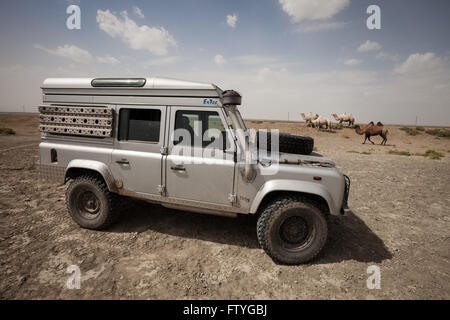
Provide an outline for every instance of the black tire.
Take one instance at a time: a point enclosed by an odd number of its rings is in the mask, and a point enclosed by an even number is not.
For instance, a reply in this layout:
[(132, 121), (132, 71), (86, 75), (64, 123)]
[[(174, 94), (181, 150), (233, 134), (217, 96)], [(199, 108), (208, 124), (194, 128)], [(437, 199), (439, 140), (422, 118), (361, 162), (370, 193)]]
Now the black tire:
[[(310, 137), (297, 135), (293, 134), (283, 133), (279, 133), (279, 152), (286, 153), (307, 155), (313, 152), (314, 144), (314, 139)], [(267, 131), (267, 134), (262, 134), (258, 130), (257, 142), (258, 146), (264, 147), (268, 152), (271, 150), (271, 138), (270, 131)], [(260, 139), (267, 139), (267, 144), (264, 146), (264, 144), (260, 143)]]
[(257, 234), (259, 243), (264, 250), (275, 262), (287, 264), (299, 264), (307, 262), (316, 257), (326, 243), (328, 231), (327, 221), (324, 214), (320, 211), (319, 206), (309, 199), (298, 196), (284, 196), (276, 199), (270, 202), (265, 208), (258, 219), (257, 226)]
[(74, 221), (83, 228), (98, 230), (105, 229), (111, 225), (116, 221), (119, 214), (120, 200), (118, 196), (109, 191), (104, 181), (94, 176), (87, 175), (75, 178), (70, 184), (66, 192), (66, 203), (69, 213)]

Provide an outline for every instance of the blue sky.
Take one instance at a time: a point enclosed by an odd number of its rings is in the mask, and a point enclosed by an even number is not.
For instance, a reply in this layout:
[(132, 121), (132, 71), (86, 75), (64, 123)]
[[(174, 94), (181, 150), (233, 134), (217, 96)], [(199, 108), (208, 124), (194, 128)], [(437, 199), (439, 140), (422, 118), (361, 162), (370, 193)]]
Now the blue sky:
[[(414, 123), (417, 115), (421, 124), (450, 125), (450, 21), (448, 17), (450, 1), (391, 0), (387, 1), (337, 0), (332, 1), (278, 0), (218, 1), (208, 0), (186, 1), (81, 1), (60, 0), (22, 1), (1, 2), (0, 19), (0, 77), (2, 81), (0, 111), (34, 111), (41, 99), (39, 86), (46, 77), (103, 76), (164, 76), (215, 83), (224, 89), (238, 89), (244, 97), (242, 111), (244, 117), (282, 119), (299, 119), (300, 112), (315, 112), (330, 118), (330, 113), (352, 113), (358, 121), (382, 121), (388, 123)], [(66, 9), (71, 3), (81, 7), (81, 30), (66, 29)], [(369, 30), (366, 26), (367, 6), (377, 4), (381, 10), (381, 30)]]

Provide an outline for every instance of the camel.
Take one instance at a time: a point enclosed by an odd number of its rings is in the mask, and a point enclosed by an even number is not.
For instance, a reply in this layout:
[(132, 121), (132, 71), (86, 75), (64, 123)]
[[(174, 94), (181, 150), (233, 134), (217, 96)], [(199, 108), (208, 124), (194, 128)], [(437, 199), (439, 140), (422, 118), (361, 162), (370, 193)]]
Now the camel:
[(343, 112), (345, 113), (340, 115), (334, 114), (331, 115), (339, 122), (340, 125), (343, 122), (348, 122), (348, 125), (349, 127), (354, 125), (354, 120), (355, 122), (354, 116), (353, 118), (352, 114), (346, 114), (346, 112)]
[(310, 125), (312, 120), (316, 120), (319, 116), (318, 114), (314, 114), (311, 112), (307, 115), (306, 115), (303, 113), (301, 113), (301, 115), (303, 119), (304, 120), (305, 120), (307, 126)]
[(358, 125), (355, 126), (355, 130), (357, 134), (361, 135), (365, 134), (365, 138), (363, 143), (364, 145), (367, 139), (373, 144), (375, 143), (370, 139), (371, 136), (375, 136), (380, 135), (383, 139), (380, 145), (386, 145), (387, 140), (388, 130), (384, 128), (383, 124), (379, 121), (376, 126), (373, 122), (370, 122), (370, 123), (362, 128)]
[(311, 121), (311, 122), (313, 126), (318, 128), (319, 131), (324, 124), (329, 131), (331, 131), (331, 122), (328, 118), (320, 116), (316, 119)]

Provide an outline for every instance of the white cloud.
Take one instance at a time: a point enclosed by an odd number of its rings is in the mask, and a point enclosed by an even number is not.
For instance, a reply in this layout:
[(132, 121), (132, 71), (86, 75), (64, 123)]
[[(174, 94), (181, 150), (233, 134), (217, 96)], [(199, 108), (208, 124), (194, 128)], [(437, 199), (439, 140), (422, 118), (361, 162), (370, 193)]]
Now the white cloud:
[(39, 44), (35, 44), (34, 47), (35, 48), (42, 50), (52, 55), (67, 58), (75, 62), (88, 63), (92, 61), (92, 55), (86, 50), (80, 48), (74, 45), (69, 45), (67, 44), (63, 46), (59, 46), (55, 49), (49, 49)]
[(389, 60), (394, 61), (398, 61), (400, 58), (401, 57), (397, 54), (391, 54), (384, 52), (380, 52), (376, 55), (376, 59)]
[(117, 59), (109, 55), (108, 55), (104, 57), (102, 57), (98, 56), (97, 59), (98, 62), (107, 64), (114, 65), (120, 64), (120, 61)]
[(233, 57), (231, 60), (239, 64), (248, 65), (260, 65), (277, 62), (279, 60), (275, 57), (259, 55), (251, 54), (249, 55), (245, 55)]
[(283, 10), (290, 16), (293, 22), (299, 22), (303, 20), (309, 20), (324, 19), (331, 18), (345, 8), (350, 2), (350, 0), (317, 0), (313, 1), (309, 0), (279, 0)]
[(348, 66), (354, 66), (359, 65), (362, 61), (358, 59), (350, 58), (352, 59), (347, 59), (343, 61), (344, 64)]
[(110, 36), (114, 38), (119, 38), (131, 48), (137, 50), (146, 50), (155, 55), (167, 55), (169, 46), (176, 46), (176, 41), (169, 32), (162, 27), (150, 27), (146, 25), (138, 26), (135, 21), (129, 18), (126, 11), (121, 12), (121, 17), (118, 17), (108, 10), (104, 11), (98, 10), (96, 19), (100, 29), (106, 32)]
[(357, 50), (359, 52), (363, 52), (376, 51), (381, 49), (383, 47), (378, 43), (373, 41), (367, 40), (367, 41), (360, 45)]
[(280, 80), (290, 76), (289, 71), (285, 68), (277, 68), (263, 67), (258, 70), (256, 74), (256, 81), (260, 82), (271, 81), (268, 79), (276, 79)]
[(429, 52), (423, 54), (419, 53), (415, 53), (410, 55), (403, 63), (396, 67), (394, 71), (399, 74), (409, 74), (426, 73), (430, 73), (435, 71), (442, 70), (445, 66), (443, 59), (439, 57), (436, 57), (435, 53)]
[(237, 20), (238, 19), (236, 14), (232, 14), (234, 15), (227, 15), (226, 19), (227, 23), (231, 28), (235, 28)]
[(171, 57), (166, 57), (154, 59), (148, 60), (150, 61), (145, 62), (145, 67), (156, 66), (169, 65), (174, 64), (180, 61), (182, 59), (178, 56), (169, 56)]
[(139, 7), (135, 6), (132, 7), (133, 11), (133, 12), (137, 17), (142, 19), (145, 18), (145, 17), (142, 11)]
[(222, 66), (227, 63), (227, 61), (222, 55), (218, 54), (214, 57), (214, 61), (218, 66)]
[(319, 23), (309, 24), (303, 25), (298, 28), (298, 31), (304, 33), (309, 33), (322, 31), (326, 31), (340, 29), (344, 27), (350, 23), (348, 22), (327, 22), (323, 23)]

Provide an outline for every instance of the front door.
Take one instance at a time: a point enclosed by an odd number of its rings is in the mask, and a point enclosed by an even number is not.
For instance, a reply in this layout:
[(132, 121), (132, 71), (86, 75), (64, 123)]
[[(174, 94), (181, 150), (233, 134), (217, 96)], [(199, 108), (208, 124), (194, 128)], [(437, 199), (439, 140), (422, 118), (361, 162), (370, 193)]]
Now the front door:
[(122, 181), (124, 189), (136, 192), (150, 194), (159, 194), (158, 187), (161, 183), (162, 163), (161, 147), (164, 143), (164, 127), (166, 111), (166, 107), (144, 106), (118, 106), (118, 127), (117, 138), (112, 156), (112, 169), (114, 177)]
[(231, 206), (230, 196), (233, 192), (233, 187), (235, 164), (234, 156), (235, 148), (234, 141), (224, 134), (226, 126), (225, 118), (220, 108), (209, 108), (201, 107), (201, 112), (198, 108), (176, 107), (170, 107), (170, 135), (168, 141), (168, 155), (166, 159), (166, 186), (167, 196), (178, 198)]

